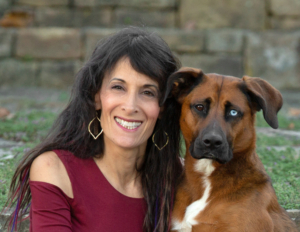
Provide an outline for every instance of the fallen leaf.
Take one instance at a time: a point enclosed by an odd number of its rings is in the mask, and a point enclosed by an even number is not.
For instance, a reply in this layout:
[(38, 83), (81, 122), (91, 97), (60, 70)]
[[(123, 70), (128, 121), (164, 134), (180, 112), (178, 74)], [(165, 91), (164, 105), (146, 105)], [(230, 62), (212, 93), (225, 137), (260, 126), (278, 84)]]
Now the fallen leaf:
[(6, 118), (10, 113), (11, 112), (7, 109), (2, 107), (0, 107), (0, 118)]
[(288, 111), (288, 115), (292, 117), (300, 117), (300, 109), (296, 108), (290, 108)]
[(288, 128), (292, 130), (295, 129), (295, 124), (294, 123), (290, 123), (288, 126)]

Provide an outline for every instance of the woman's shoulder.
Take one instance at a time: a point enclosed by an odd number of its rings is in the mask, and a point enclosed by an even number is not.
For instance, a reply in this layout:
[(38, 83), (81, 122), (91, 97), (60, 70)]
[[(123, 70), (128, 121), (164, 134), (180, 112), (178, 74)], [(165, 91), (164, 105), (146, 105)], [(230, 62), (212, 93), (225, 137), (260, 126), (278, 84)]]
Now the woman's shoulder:
[(70, 197), (73, 197), (72, 188), (70, 180), (66, 169), (63, 163), (56, 153), (53, 151), (47, 151), (36, 157), (33, 162), (30, 169), (30, 181), (35, 181), (44, 182), (55, 185), (56, 186), (60, 188), (63, 192)]
[[(44, 179), (54, 178), (58, 175), (59, 176), (63, 168), (63, 163), (54, 151), (48, 151), (41, 154), (35, 158), (31, 166), (30, 173), (30, 179), (37, 179), (40, 181)], [(47, 175), (50, 174), (52, 175)]]

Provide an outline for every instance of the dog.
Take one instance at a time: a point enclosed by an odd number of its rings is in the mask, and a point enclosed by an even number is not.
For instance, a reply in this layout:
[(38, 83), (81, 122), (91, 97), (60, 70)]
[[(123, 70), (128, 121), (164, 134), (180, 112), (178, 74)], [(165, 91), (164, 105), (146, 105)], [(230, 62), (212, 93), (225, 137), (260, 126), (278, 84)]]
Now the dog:
[(171, 231), (194, 232), (298, 232), (295, 223), (291, 220), (286, 212), (279, 204), (270, 180), (255, 150), (256, 137), (255, 130), (255, 113), (261, 109), (267, 123), (273, 128), (278, 128), (277, 114), (283, 103), (281, 93), (263, 79), (245, 76), (240, 78), (215, 74), (205, 74), (199, 69), (185, 67), (174, 73), (170, 77), (167, 85), (166, 96), (172, 94), (181, 105), (180, 127), (186, 144), (185, 170), (177, 191), (172, 216)]

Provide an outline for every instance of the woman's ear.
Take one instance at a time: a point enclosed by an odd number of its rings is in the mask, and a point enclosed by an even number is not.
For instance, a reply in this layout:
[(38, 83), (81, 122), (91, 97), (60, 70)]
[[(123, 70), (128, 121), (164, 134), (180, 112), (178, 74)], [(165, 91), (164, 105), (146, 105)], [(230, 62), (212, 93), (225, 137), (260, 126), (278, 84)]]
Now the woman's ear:
[(101, 104), (100, 93), (100, 89), (95, 95), (95, 100), (94, 98), (95, 102), (95, 108), (96, 110), (100, 110), (101, 108)]

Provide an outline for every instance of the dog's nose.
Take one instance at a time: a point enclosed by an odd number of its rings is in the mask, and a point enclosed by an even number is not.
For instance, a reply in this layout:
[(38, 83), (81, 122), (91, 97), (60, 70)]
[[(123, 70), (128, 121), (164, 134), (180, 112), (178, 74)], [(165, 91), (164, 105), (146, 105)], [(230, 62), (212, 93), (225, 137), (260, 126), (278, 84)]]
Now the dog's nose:
[(205, 135), (202, 140), (205, 146), (211, 148), (216, 148), (220, 147), (223, 143), (223, 140), (221, 135), (214, 133), (209, 133)]

